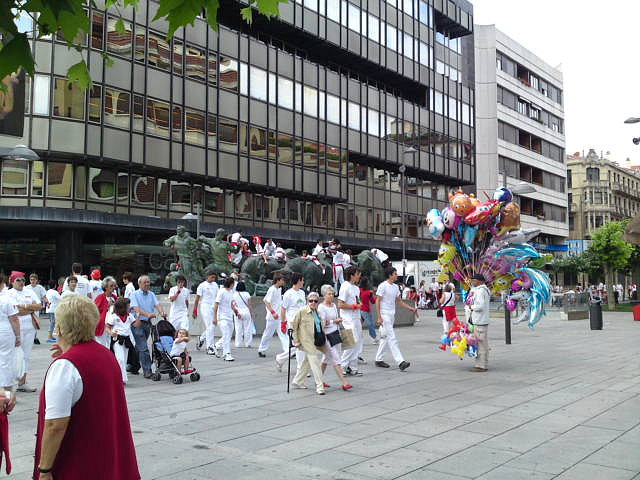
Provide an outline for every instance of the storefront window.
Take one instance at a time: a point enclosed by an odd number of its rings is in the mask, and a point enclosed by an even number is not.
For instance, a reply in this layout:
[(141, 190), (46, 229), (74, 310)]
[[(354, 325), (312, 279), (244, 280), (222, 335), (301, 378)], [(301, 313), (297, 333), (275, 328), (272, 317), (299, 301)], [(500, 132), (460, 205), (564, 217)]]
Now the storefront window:
[(252, 194), (247, 192), (236, 192), (235, 199), (235, 218), (242, 218), (251, 219), (253, 215), (253, 201)]
[(89, 200), (92, 201), (109, 202), (113, 201), (114, 195), (114, 185), (115, 175), (113, 171), (108, 169), (90, 168), (89, 171)]
[(214, 187), (205, 186), (204, 193), (204, 209), (205, 213), (215, 214), (220, 215), (224, 214), (224, 193), (222, 189)]
[(131, 22), (123, 21), (124, 27), (124, 32), (119, 34), (116, 30), (116, 25), (119, 19), (113, 17), (109, 17), (107, 23), (107, 52), (127, 57), (131, 55), (132, 47), (132, 27)]
[(124, 92), (110, 88), (105, 88), (104, 111), (104, 124), (127, 129), (129, 128), (130, 100), (130, 93)]
[(2, 160), (2, 195), (17, 195), (26, 196), (29, 183), (29, 162), (14, 160)]
[(70, 163), (52, 162), (51, 161), (47, 163), (47, 197), (71, 198), (73, 175), (73, 167)]
[(76, 83), (70, 83), (65, 79), (59, 78), (55, 78), (54, 84), (53, 101), (53, 116), (78, 119), (80, 120), (84, 119), (85, 91)]

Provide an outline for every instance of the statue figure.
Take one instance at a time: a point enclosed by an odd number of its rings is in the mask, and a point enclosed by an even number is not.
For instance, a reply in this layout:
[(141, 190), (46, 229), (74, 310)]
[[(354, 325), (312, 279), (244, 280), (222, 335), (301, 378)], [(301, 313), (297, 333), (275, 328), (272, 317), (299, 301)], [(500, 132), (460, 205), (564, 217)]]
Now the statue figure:
[(385, 280), (384, 268), (376, 256), (369, 250), (364, 250), (357, 255), (357, 266), (361, 269), (363, 277), (368, 277), (371, 285), (377, 288), (377, 286)]
[(319, 290), (323, 284), (333, 284), (333, 272), (331, 266), (325, 259), (320, 259), (323, 266), (317, 266), (312, 260), (303, 258), (299, 256), (294, 256), (290, 249), (287, 253), (288, 260), (282, 269), (276, 271), (283, 274), (288, 281), (291, 273), (298, 272), (302, 274), (304, 278), (304, 287), (313, 290)]
[(233, 265), (229, 259), (229, 253), (233, 252), (234, 250), (230, 243), (226, 241), (226, 233), (224, 229), (220, 228), (215, 231), (215, 237), (211, 239), (203, 236), (199, 238), (209, 249), (210, 263), (206, 265), (205, 270), (211, 269), (217, 273), (218, 275), (222, 273), (229, 274), (235, 270)]
[(199, 243), (187, 232), (185, 226), (179, 225), (176, 230), (176, 234), (172, 236), (164, 241), (164, 246), (170, 248), (176, 255), (178, 259), (178, 268), (190, 283), (195, 283), (200, 282), (203, 277), (203, 267), (201, 254), (199, 253), (200, 247)]

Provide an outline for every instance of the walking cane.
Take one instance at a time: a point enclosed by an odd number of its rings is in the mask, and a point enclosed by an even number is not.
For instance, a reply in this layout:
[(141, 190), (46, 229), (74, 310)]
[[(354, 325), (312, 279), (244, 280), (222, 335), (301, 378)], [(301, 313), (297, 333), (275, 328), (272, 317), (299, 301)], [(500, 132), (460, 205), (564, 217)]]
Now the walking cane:
[(289, 340), (288, 363), (287, 376), (287, 393), (290, 393), (290, 381), (291, 359), (292, 337), (292, 333), (293, 331), (291, 328), (287, 330), (287, 332)]

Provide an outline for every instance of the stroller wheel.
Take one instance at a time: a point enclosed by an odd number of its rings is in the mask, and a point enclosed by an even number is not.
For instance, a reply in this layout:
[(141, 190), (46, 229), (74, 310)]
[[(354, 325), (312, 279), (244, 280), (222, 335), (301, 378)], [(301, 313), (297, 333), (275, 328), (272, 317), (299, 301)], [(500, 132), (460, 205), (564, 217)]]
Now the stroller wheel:
[(181, 384), (183, 383), (183, 379), (182, 376), (178, 375), (173, 378), (172, 381), (175, 384)]
[(195, 382), (200, 380), (200, 374), (197, 372), (195, 372), (190, 375), (190, 377), (191, 381)]
[(156, 372), (152, 374), (151, 379), (154, 381), (160, 381), (161, 379), (161, 374), (157, 372)]
[(177, 376), (179, 376), (177, 372), (176, 374), (176, 371), (172, 369), (172, 370), (169, 371), (169, 378), (172, 379), (173, 379)]

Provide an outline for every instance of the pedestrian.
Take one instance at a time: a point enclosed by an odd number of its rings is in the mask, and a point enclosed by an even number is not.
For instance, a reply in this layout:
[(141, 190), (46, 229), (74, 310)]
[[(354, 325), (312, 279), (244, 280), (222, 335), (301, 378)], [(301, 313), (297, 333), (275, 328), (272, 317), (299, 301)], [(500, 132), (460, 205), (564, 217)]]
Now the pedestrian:
[(334, 290), (338, 291), (345, 280), (344, 271), (344, 261), (345, 263), (344, 255), (342, 251), (342, 247), (337, 246), (333, 255), (332, 266), (333, 264), (333, 270)]
[(323, 396), (325, 393), (322, 371), (318, 354), (318, 349), (315, 344), (315, 331), (322, 332), (322, 326), (320, 318), (317, 311), (319, 302), (319, 296), (317, 292), (311, 292), (308, 297), (308, 305), (304, 306), (298, 310), (291, 321), (292, 337), (293, 344), (297, 350), (297, 356), (304, 352), (303, 360), (299, 366), (292, 382), (293, 388), (304, 389), (308, 388), (304, 385), (309, 369), (312, 372), (316, 386), (316, 393)]
[[(322, 348), (323, 356), (321, 362), (321, 366), (323, 377), (329, 363), (334, 368), (338, 377), (342, 384), (342, 389), (346, 391), (352, 388), (345, 377), (341, 366), (342, 346), (338, 326), (343, 321), (338, 315), (338, 310), (334, 302), (335, 294), (332, 285), (322, 285), (321, 292), (324, 301), (318, 305), (318, 314), (322, 322), (322, 327), (326, 338), (326, 342)], [(329, 384), (323, 383), (324, 388), (329, 388)]]
[(204, 325), (204, 330), (198, 341), (198, 350), (204, 345), (208, 355), (216, 355), (215, 338), (214, 307), (219, 289), (219, 287), (216, 281), (217, 275), (213, 270), (209, 269), (206, 273), (206, 280), (199, 284), (196, 291), (196, 296), (192, 315), (195, 320), (199, 312)]
[(77, 289), (79, 283), (76, 276), (70, 275), (65, 281), (65, 287), (62, 292), (61, 299), (62, 299), (68, 296), (79, 295), (81, 294)]
[(415, 314), (417, 309), (406, 304), (400, 297), (400, 291), (395, 283), (397, 279), (397, 271), (394, 267), (388, 266), (385, 270), (386, 280), (379, 285), (376, 294), (376, 300), (378, 316), (376, 325), (380, 326), (380, 341), (375, 359), (375, 365), (384, 368), (389, 368), (389, 366), (384, 360), (385, 351), (389, 348), (398, 367), (402, 371), (406, 370), (410, 365), (404, 358), (399, 348), (394, 329), (395, 316), (396, 306), (399, 305), (411, 311)]
[[(25, 285), (25, 290), (32, 291), (35, 297), (42, 306), (45, 306), (46, 302), (46, 290), (39, 282), (39, 278), (36, 273), (32, 273), (29, 277), (29, 285)], [(40, 316), (40, 311), (38, 311), (34, 313), (38, 321)]]
[(4, 391), (0, 392), (3, 403), (0, 403), (0, 414), (4, 413), (12, 410), (16, 400), (14, 391), (15, 381), (15, 358), (16, 350), (21, 344), (21, 335), (20, 320), (18, 316), (19, 311), (8, 296), (0, 296), (0, 388)]
[[(139, 289), (134, 292), (131, 297), (131, 305), (136, 313), (137, 321), (132, 325), (132, 330), (135, 341), (135, 348), (138, 354), (139, 363), (142, 367), (145, 378), (151, 378), (152, 374), (151, 367), (151, 360), (148, 345), (148, 340), (151, 330), (151, 323), (152, 319), (157, 317), (156, 311), (165, 319), (167, 317), (155, 294), (150, 289), (150, 279), (148, 275), (143, 275), (138, 278)], [(132, 373), (137, 374), (139, 366), (135, 368), (128, 370)]]
[(180, 274), (175, 277), (177, 285), (172, 287), (169, 291), (168, 297), (170, 302), (171, 302), (169, 315), (168, 319), (175, 329), (189, 329), (188, 303), (190, 291), (186, 286), (186, 278)]
[(58, 282), (52, 280), (49, 284), (49, 289), (46, 293), (47, 304), (46, 311), (49, 317), (49, 323), (47, 343), (54, 343), (57, 341), (53, 335), (55, 327), (55, 313), (57, 306), (61, 300), (61, 296), (57, 290)]
[[(304, 278), (300, 272), (295, 272), (291, 274), (292, 287), (286, 291), (283, 297), (281, 309), (281, 318), (287, 322), (286, 329), (292, 328), (291, 323), (298, 311), (306, 305), (306, 297), (303, 289), (304, 283)], [(281, 371), (285, 361), (289, 358), (289, 354), (294, 355), (295, 353), (297, 368), (299, 369), (303, 363), (305, 352), (292, 348), (290, 353), (288, 347), (289, 343), (287, 340), (287, 348), (281, 353), (276, 356), (275, 361), (277, 370)]]
[(108, 275), (101, 283), (100, 289), (93, 290), (94, 292), (103, 291), (95, 297), (93, 297), (99, 313), (99, 321), (96, 327), (96, 341), (107, 348), (110, 348), (111, 340), (109, 333), (105, 330), (105, 323), (107, 316), (118, 298), (115, 292), (117, 285), (116, 279)]
[(9, 288), (6, 284), (6, 278), (4, 274), (0, 272), (0, 297), (1, 297), (7, 294), (9, 290)]
[(123, 273), (123, 275), (122, 279), (125, 286), (124, 295), (122, 295), (126, 298), (131, 298), (131, 296), (135, 291), (135, 286), (133, 282), (133, 273), (128, 271)]
[(177, 330), (173, 344), (170, 352), (170, 356), (175, 363), (181, 374), (186, 374), (191, 373), (189, 352), (187, 348), (190, 337), (188, 330), (182, 328)]
[(362, 375), (358, 368), (358, 358), (361, 354), (363, 343), (361, 314), (360, 290), (357, 285), (361, 276), (361, 270), (356, 266), (351, 266), (345, 272), (345, 281), (340, 287), (338, 299), (338, 306), (344, 328), (352, 331), (355, 343), (353, 347), (348, 349), (344, 349), (342, 353), (341, 364), (343, 369), (347, 375), (360, 376)]
[(91, 293), (91, 298), (95, 300), (103, 291), (101, 271), (98, 269), (93, 269), (90, 274), (91, 281), (89, 279), (89, 289)]
[(361, 307), (361, 317), (368, 329), (368, 331), (374, 345), (378, 344), (379, 341), (377, 335), (375, 324), (371, 310), (371, 305), (375, 305), (375, 296), (370, 288), (369, 279), (366, 277), (361, 277), (359, 284)]
[(33, 478), (37, 480), (68, 479), (135, 480), (140, 479), (121, 373), (114, 355), (94, 341), (99, 314), (93, 302), (84, 296), (77, 295), (63, 298), (56, 311), (58, 339), (53, 355), (55, 359), (48, 369), (41, 394), (38, 412), (37, 436)]
[(234, 299), (236, 303), (238, 311), (234, 318), (235, 332), (235, 348), (250, 348), (252, 343), (254, 326), (249, 305), (251, 295), (246, 291), (246, 287), (244, 281), (239, 281), (236, 286), (236, 290), (234, 293)]
[(107, 318), (105, 322), (108, 334), (112, 340), (109, 347), (113, 352), (120, 367), (122, 378), (124, 384), (128, 383), (128, 377), (126, 368), (129, 351), (133, 349), (135, 340), (133, 336), (131, 327), (135, 321), (135, 317), (130, 311), (130, 299), (124, 297), (120, 297), (114, 302), (113, 311)]
[(23, 375), (19, 382), (17, 390), (20, 392), (35, 392), (36, 388), (27, 384), (27, 374), (29, 369), (31, 352), (33, 348), (36, 331), (40, 327), (34, 313), (41, 310), (42, 306), (32, 291), (25, 288), (25, 273), (17, 271), (12, 271), (10, 277), (10, 283), (14, 287), (7, 292), (8, 299), (17, 310), (20, 322), (21, 346), (24, 358)]
[(475, 361), (475, 365), (472, 369), (473, 372), (486, 372), (488, 369), (488, 355), (489, 349), (488, 340), (488, 336), (490, 297), (490, 293), (485, 283), (485, 277), (481, 274), (474, 274), (471, 281), (473, 287), (469, 293), (470, 299), (468, 301), (470, 305), (471, 315), (470, 323), (474, 326), (474, 331), (478, 341), (478, 353)]
[(214, 308), (214, 324), (219, 325), (222, 333), (221, 343), (223, 351), (223, 359), (226, 361), (234, 361), (234, 357), (231, 354), (231, 338), (233, 334), (234, 325), (233, 320), (233, 316), (238, 313), (238, 308), (234, 298), (233, 288), (235, 280), (230, 276), (225, 279), (222, 289), (218, 292)]
[[(89, 282), (82, 274), (82, 264), (75, 262), (77, 263), (73, 263), (71, 268), (72, 272), (71, 276), (75, 277), (77, 281), (77, 288), (78, 294), (92, 298)], [(68, 277), (63, 286), (63, 291), (68, 290), (68, 282), (69, 278)]]
[(453, 289), (449, 283), (445, 287), (444, 291), (439, 300), (440, 305), (443, 311), (442, 323), (443, 329), (443, 334), (448, 334), (454, 319), (457, 319), (457, 315), (455, 303), (456, 298), (455, 293)]
[(282, 318), (284, 325), (284, 330), (283, 332), (280, 314), (282, 309), (282, 289), (285, 280), (283, 274), (279, 273), (275, 273), (273, 277), (273, 283), (269, 288), (263, 299), (266, 309), (266, 323), (258, 350), (258, 356), (264, 358), (272, 340), (274, 332), (276, 332), (281, 342), (283, 351), (288, 351), (289, 342), (287, 334), (286, 318)]

